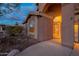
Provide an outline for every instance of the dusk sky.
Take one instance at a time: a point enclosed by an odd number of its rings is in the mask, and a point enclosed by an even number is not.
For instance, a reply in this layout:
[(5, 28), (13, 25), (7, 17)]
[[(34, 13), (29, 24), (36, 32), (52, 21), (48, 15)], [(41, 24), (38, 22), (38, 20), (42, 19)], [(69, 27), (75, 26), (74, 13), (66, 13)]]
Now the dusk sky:
[[(4, 15), (0, 16), (0, 23), (1, 25), (15, 25), (17, 22), (18, 24), (22, 24), (24, 22), (28, 15), (32, 11), (32, 12), (37, 10), (37, 7), (36, 4), (33, 3), (20, 3), (16, 8), (14, 8), (10, 6), (11, 8), (13, 8), (12, 10), (12, 12), (9, 13), (8, 5), (7, 4), (6, 5), (5, 4), (2, 4), (0, 8), (4, 14)], [(6, 13), (4, 13), (6, 11)], [(2, 8), (2, 9), (1, 8)], [(8, 12), (7, 12), (8, 11)]]

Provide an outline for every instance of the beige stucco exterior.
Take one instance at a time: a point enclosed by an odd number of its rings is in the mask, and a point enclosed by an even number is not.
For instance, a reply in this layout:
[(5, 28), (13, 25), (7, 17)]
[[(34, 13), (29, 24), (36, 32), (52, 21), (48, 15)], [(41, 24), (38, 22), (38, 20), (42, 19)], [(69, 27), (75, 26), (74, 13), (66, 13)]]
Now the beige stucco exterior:
[[(60, 5), (56, 4), (55, 4), (50, 5), (52, 4), (48, 4), (49, 6), (48, 6), (47, 6), (48, 9), (46, 9), (44, 8), (46, 8), (46, 3), (45, 5), (45, 3), (40, 3), (39, 6), (39, 11), (38, 9), (37, 14), (36, 16), (32, 16), (36, 14), (35, 12), (35, 14), (31, 14), (33, 15), (29, 18), (29, 21), (32, 20), (36, 21), (35, 22), (35, 27), (34, 25), (35, 31), (36, 32), (31, 33), (31, 31), (30, 33), (28, 29), (28, 34), (34, 34), (34, 38), (40, 41), (49, 40), (51, 40), (53, 37), (53, 26), (52, 28), (53, 24), (52, 21), (53, 21), (55, 17), (60, 16), (62, 17), (61, 22), (62, 20), (61, 27), (61, 44), (68, 47), (73, 48), (74, 44), (74, 11), (75, 13), (74, 9), (75, 10), (74, 6), (76, 5), (72, 3), (70, 4), (58, 4)], [(49, 9), (49, 7), (50, 7), (51, 8), (51, 12)], [(50, 6), (51, 5), (52, 6), (54, 7), (51, 7)], [(45, 9), (45, 10), (44, 12), (44, 9)], [(46, 11), (47, 10), (49, 11)]]

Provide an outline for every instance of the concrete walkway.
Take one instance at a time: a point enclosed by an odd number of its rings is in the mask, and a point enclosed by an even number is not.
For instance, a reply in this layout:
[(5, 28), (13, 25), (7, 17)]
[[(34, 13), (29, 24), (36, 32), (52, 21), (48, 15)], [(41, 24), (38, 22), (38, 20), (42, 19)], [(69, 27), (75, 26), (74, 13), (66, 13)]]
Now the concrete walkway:
[(78, 48), (74, 48), (72, 51), (71, 56), (79, 56), (79, 45)]
[(43, 41), (45, 42), (41, 42), (37, 44), (31, 46), (27, 48), (23, 51), (20, 53), (16, 55), (18, 56), (67, 56), (71, 55), (72, 51), (72, 49), (68, 48), (58, 44), (54, 43), (53, 43), (50, 41)]

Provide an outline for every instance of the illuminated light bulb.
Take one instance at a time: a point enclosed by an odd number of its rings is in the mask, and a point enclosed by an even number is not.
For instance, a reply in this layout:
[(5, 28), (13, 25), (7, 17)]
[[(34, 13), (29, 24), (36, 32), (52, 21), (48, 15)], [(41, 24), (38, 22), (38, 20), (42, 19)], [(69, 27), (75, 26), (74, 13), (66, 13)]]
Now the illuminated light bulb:
[(30, 23), (30, 27), (33, 27), (32, 23), (31, 25)]

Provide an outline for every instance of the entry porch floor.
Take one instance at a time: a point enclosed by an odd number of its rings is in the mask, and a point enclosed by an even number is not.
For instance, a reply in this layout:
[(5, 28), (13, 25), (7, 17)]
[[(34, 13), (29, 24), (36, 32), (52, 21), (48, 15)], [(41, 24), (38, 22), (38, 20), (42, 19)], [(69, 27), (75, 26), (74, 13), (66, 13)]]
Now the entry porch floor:
[(40, 43), (33, 45), (27, 48), (21, 52), (16, 55), (18, 56), (66, 56), (79, 55), (79, 49), (73, 49), (66, 47), (65, 47), (60, 44), (55, 43), (49, 40), (49, 41), (40, 42)]

